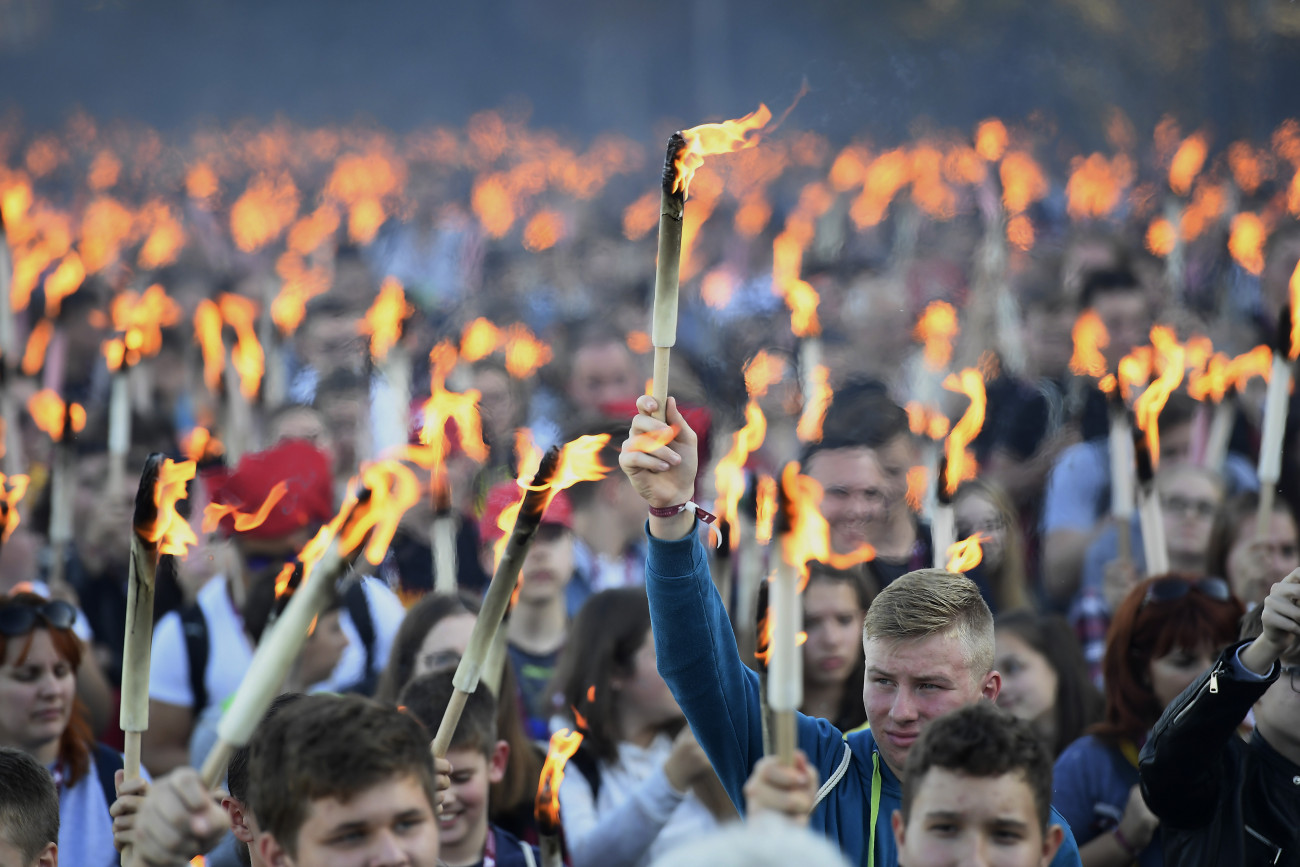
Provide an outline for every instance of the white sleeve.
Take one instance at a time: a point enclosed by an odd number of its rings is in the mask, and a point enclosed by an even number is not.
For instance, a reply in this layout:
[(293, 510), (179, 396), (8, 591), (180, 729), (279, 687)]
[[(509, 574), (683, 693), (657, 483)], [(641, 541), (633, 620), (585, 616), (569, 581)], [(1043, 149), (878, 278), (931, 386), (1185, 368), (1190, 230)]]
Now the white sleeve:
[(406, 614), (406, 610), (398, 596), (382, 581), (377, 578), (370, 577), (364, 580), (363, 585), (375, 632), (375, 665), (380, 672), (387, 664), (393, 643)]
[(602, 814), (598, 811), (588, 780), (575, 768), (570, 768), (560, 786), (561, 816), (572, 867), (631, 867), (644, 858), (656, 838), (685, 796), (672, 788), (661, 768), (642, 781), (616, 806)]
[(188, 654), (179, 612), (168, 612), (159, 622), (155, 628), (152, 645), (149, 684), (149, 697), (153, 700), (181, 707), (193, 708), (194, 698), (190, 683)]

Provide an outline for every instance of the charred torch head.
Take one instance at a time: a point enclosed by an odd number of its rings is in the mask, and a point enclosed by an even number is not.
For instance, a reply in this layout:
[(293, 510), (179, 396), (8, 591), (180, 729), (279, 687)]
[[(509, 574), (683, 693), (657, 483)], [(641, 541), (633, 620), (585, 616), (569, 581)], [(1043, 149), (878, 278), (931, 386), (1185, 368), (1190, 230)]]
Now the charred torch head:
[(672, 134), (668, 141), (662, 177), (662, 189), (665, 196), (674, 196), (680, 199), (684, 200), (686, 194), (684, 189), (673, 189), (678, 186), (678, 164), (681, 153), (686, 146), (686, 141), (680, 131)]
[(150, 535), (158, 520), (159, 509), (155, 497), (155, 492), (165, 457), (162, 453), (152, 453), (146, 459), (136, 494), (133, 517), (133, 528), (136, 534), (142, 537)]

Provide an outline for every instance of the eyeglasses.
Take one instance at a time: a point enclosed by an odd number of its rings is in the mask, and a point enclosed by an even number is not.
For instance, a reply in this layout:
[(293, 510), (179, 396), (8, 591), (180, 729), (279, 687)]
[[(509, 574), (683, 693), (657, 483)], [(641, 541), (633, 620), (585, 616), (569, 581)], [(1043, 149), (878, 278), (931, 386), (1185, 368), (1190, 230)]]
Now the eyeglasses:
[(1300, 694), (1300, 666), (1280, 666), (1280, 676), (1289, 678), (1291, 690), (1296, 694)]
[(71, 628), (76, 619), (77, 611), (72, 605), (61, 600), (53, 600), (39, 603), (21, 601), (6, 603), (0, 606), (0, 634), (11, 637), (24, 635), (32, 630), (38, 619), (43, 620), (49, 627), (64, 630)]
[(1230, 587), (1224, 579), (1215, 577), (1207, 577), (1196, 581), (1180, 578), (1163, 578), (1152, 581), (1148, 587), (1142, 604), (1143, 608), (1149, 603), (1171, 602), (1182, 598), (1194, 589), (1210, 599), (1227, 602), (1231, 597)]
[(1217, 510), (1217, 505), (1211, 501), (1191, 499), (1180, 495), (1170, 495), (1160, 497), (1161, 506), (1164, 511), (1183, 515), (1189, 515), (1202, 519), (1208, 519), (1213, 518)]

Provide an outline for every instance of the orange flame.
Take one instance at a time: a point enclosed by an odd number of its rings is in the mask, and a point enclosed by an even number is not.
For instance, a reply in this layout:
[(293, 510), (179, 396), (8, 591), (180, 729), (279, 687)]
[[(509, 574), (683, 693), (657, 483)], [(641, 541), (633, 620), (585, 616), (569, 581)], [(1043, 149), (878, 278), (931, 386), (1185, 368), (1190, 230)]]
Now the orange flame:
[(1145, 239), (1146, 247), (1152, 254), (1162, 257), (1168, 256), (1173, 250), (1177, 241), (1177, 233), (1171, 222), (1162, 216), (1152, 221), (1148, 228)]
[(1188, 395), (1197, 400), (1218, 402), (1223, 399), (1230, 384), (1229, 371), (1230, 360), (1223, 353), (1217, 353), (1207, 359), (1203, 367), (1193, 368), (1188, 375)]
[(628, 333), (626, 341), (629, 350), (636, 354), (643, 355), (649, 353), (653, 348), (652, 340), (650, 335), (643, 331), (632, 331)]
[(523, 236), (523, 245), (529, 252), (540, 252), (551, 248), (564, 238), (567, 230), (564, 218), (557, 210), (545, 209), (534, 214), (525, 226)]
[(768, 476), (763, 476), (758, 479), (756, 489), (756, 529), (755, 536), (760, 545), (766, 545), (770, 543), (773, 534), (775, 513), (777, 508), (777, 491), (775, 478)]
[(225, 352), (222, 334), (222, 314), (216, 303), (204, 298), (199, 302), (194, 315), (194, 331), (202, 352), (204, 367), (204, 380), (208, 388), (215, 391), (219, 387), (225, 363)]
[(1109, 161), (1100, 153), (1094, 153), (1086, 159), (1076, 157), (1072, 162), (1072, 170), (1066, 188), (1069, 215), (1075, 219), (1106, 216), (1112, 212), (1120, 202), (1123, 190), (1133, 182), (1134, 172), (1132, 161), (1125, 154), (1119, 154)]
[(623, 231), (624, 237), (631, 241), (637, 241), (649, 234), (658, 224), (660, 216), (659, 207), (661, 195), (658, 191), (650, 190), (643, 194), (624, 210), (622, 220)]
[(111, 197), (103, 196), (91, 202), (83, 213), (79, 247), (84, 265), (84, 273), (98, 273), (116, 261), (122, 247), (131, 240), (135, 232), (135, 217), (126, 207)]
[(1035, 160), (1027, 153), (1020, 151), (1013, 151), (1005, 155), (1002, 161), (1000, 171), (1003, 189), (1003, 200), (1008, 213), (1015, 215), (1020, 214), (1035, 202), (1045, 197), (1050, 189), (1044, 172)]
[(1268, 231), (1264, 221), (1256, 214), (1249, 212), (1241, 212), (1232, 219), (1228, 244), (1229, 251), (1234, 259), (1246, 270), (1253, 275), (1259, 275), (1264, 267), (1264, 259), (1263, 250)]
[(404, 162), (381, 148), (375, 148), (364, 154), (350, 154), (339, 158), (325, 187), (325, 194), (349, 205), (349, 238), (356, 243), (367, 244), (373, 239), (387, 217), (384, 201), (399, 194), (406, 181), (406, 167)]
[(1259, 186), (1266, 174), (1272, 176), (1271, 169), (1266, 170), (1265, 163), (1268, 154), (1264, 151), (1256, 152), (1248, 142), (1238, 141), (1231, 144), (1227, 152), (1230, 169), (1237, 184), (1246, 194), (1253, 194)]
[(1005, 152), (1008, 145), (1008, 134), (1005, 125), (995, 117), (982, 121), (977, 127), (975, 139), (975, 150), (981, 158), (989, 162), (995, 162), (1001, 158)]
[(1184, 140), (1179, 146), (1173, 157), (1169, 172), (1169, 185), (1177, 195), (1184, 196), (1190, 191), (1192, 183), (1200, 172), (1205, 162), (1208, 150), (1206, 138), (1203, 134), (1197, 133)]
[(917, 465), (909, 468), (906, 477), (907, 486), (906, 497), (907, 502), (912, 511), (919, 513), (922, 509), (929, 489), (929, 470), (924, 466)]
[(231, 515), (234, 519), (234, 528), (236, 532), (246, 532), (260, 526), (268, 519), (271, 509), (284, 497), (288, 487), (286, 481), (280, 481), (273, 486), (256, 512), (247, 513), (240, 510), (238, 505), (230, 504), (209, 503), (205, 508), (202, 528), (205, 533), (210, 533), (216, 530), (224, 516)]
[(54, 390), (48, 388), (37, 392), (28, 400), (27, 409), (38, 429), (44, 432), (55, 442), (62, 442), (65, 427), (70, 427), (73, 432), (80, 432), (85, 428), (86, 414), (84, 408), (75, 402), (67, 406)]
[(250, 400), (256, 397), (264, 371), (265, 360), (263, 350), (256, 334), (255, 323), (258, 308), (257, 303), (247, 297), (224, 292), (217, 300), (221, 316), (235, 330), (237, 341), (231, 352), (231, 363), (240, 376), (241, 393)]
[(1145, 385), (1151, 378), (1154, 367), (1154, 358), (1152, 346), (1141, 346), (1136, 348), (1121, 360), (1118, 366), (1118, 382), (1122, 396), (1126, 401), (1130, 399), (1134, 388)]
[[(405, 512), (421, 499), (421, 486), (412, 470), (397, 460), (381, 460), (362, 466), (358, 479), (354, 483), (369, 492), (369, 499), (357, 508), (339, 533), (341, 550), (350, 554), (363, 546), (363, 555), (367, 562), (377, 566), (383, 560), (397, 531), (401, 519)], [(356, 500), (355, 489), (350, 499)]]
[[(744, 467), (749, 456), (761, 446), (766, 436), (767, 424), (766, 419), (756, 400), (750, 398), (745, 409), (745, 425), (733, 433), (731, 447), (717, 462), (714, 472), (717, 504), (720, 518), (734, 528), (738, 518), (739, 503), (745, 488)], [(738, 533), (732, 532), (731, 543), (734, 550), (739, 540)]]
[(950, 303), (943, 301), (932, 301), (925, 309), (914, 328), (913, 336), (924, 344), (923, 352), (926, 366), (933, 371), (940, 371), (946, 368), (952, 357), (954, 341), (960, 332), (956, 312)]
[(1244, 389), (1248, 381), (1253, 377), (1260, 377), (1266, 382), (1270, 380), (1272, 368), (1272, 349), (1266, 345), (1260, 345), (1232, 359), (1228, 364), (1227, 373), (1228, 378), (1238, 390)]
[(3, 530), (0, 534), (0, 542), (7, 542), (10, 537), (20, 522), (18, 506), (28, 490), (30, 479), (29, 475), (17, 474), (7, 477), (0, 473), (0, 512), (3, 516)]
[(948, 558), (946, 567), (949, 572), (967, 573), (982, 562), (982, 552), (981, 543), (984, 539), (983, 534), (976, 534), (949, 546), (947, 553)]
[(50, 319), (42, 319), (32, 330), (24, 351), (21, 366), (23, 373), (29, 376), (35, 376), (43, 365), (54, 330), (53, 323)]
[(943, 439), (949, 432), (950, 422), (946, 415), (937, 409), (925, 405), (918, 401), (909, 401), (905, 407), (909, 421), (909, 427), (913, 434), (926, 436), (935, 441)]
[(565, 444), (561, 451), (554, 477), (549, 486), (550, 496), (579, 482), (600, 480), (612, 469), (603, 465), (599, 459), (599, 453), (606, 445), (610, 438), (608, 434), (582, 436)]
[(78, 254), (74, 251), (67, 254), (53, 273), (45, 280), (46, 302), (46, 316), (52, 318), (57, 316), (61, 308), (62, 300), (76, 292), (80, 288), (86, 277), (86, 271)]
[(276, 240), (289, 226), (297, 215), (299, 207), (299, 192), (288, 174), (284, 173), (274, 177), (263, 174), (255, 177), (231, 208), (230, 227), (237, 247), (244, 252), (255, 252)]
[(1134, 403), (1135, 420), (1138, 427), (1146, 436), (1153, 467), (1158, 467), (1160, 450), (1158, 418), (1170, 395), (1181, 384), (1185, 374), (1185, 348), (1179, 343), (1171, 330), (1163, 326), (1155, 326), (1151, 332), (1151, 342), (1154, 349), (1159, 376), (1147, 387)]
[(1088, 309), (1081, 313), (1072, 329), (1072, 337), (1074, 349), (1068, 368), (1077, 375), (1100, 378), (1107, 373), (1106, 361), (1100, 350), (1109, 345), (1109, 336), (1106, 328), (1094, 310)]
[[(165, 292), (160, 284), (152, 284), (142, 295), (126, 290), (114, 298), (111, 307), (111, 316), (114, 329), (121, 335), (106, 342), (106, 354), (110, 359), (109, 369), (116, 370), (124, 363), (129, 366), (137, 364), (141, 358), (157, 354), (162, 346), (161, 327), (175, 325), (180, 319), (180, 308)], [(115, 357), (118, 364), (112, 363)]]
[(765, 396), (770, 387), (782, 381), (785, 371), (785, 361), (778, 356), (771, 355), (765, 350), (761, 350), (744, 366), (744, 376), (748, 395), (755, 398)]
[(186, 191), (188, 196), (201, 202), (206, 202), (214, 198), (219, 190), (219, 178), (207, 163), (198, 163), (191, 167), (186, 175)]
[(197, 544), (197, 537), (189, 523), (179, 513), (176, 507), (178, 502), (187, 497), (187, 483), (195, 477), (196, 465), (194, 461), (177, 462), (167, 458), (160, 469), (153, 493), (154, 502), (157, 508), (157, 516), (151, 527), (137, 528), (144, 540), (152, 544), (157, 544), (159, 553), (164, 555), (185, 556), (189, 546)]
[(1291, 347), (1290, 358), (1295, 359), (1300, 351), (1300, 262), (1298, 262), (1289, 280), (1289, 297), (1292, 318), (1290, 343)]
[(495, 324), (485, 318), (480, 317), (470, 322), (462, 334), (460, 345), (460, 355), (463, 360), (470, 363), (477, 361), (490, 355), (496, 350), (503, 340), (502, 333)]
[(516, 323), (505, 330), (503, 337), (506, 356), (505, 362), (508, 372), (517, 379), (524, 379), (530, 376), (538, 369), (551, 361), (552, 351), (549, 345), (536, 338), (528, 328), (521, 323)]
[(442, 341), (430, 353), (431, 375), (431, 393), (423, 408), (423, 421), (419, 437), (421, 447), (408, 450), (407, 458), (427, 469), (437, 469), (442, 467), (450, 451), (448, 424), (454, 422), (460, 446), (472, 460), (482, 462), (488, 458), (488, 448), (482, 437), (482, 430), (478, 407), (480, 393), (473, 388), (461, 394), (446, 390), (446, 378), (457, 363), (456, 350), (449, 342)]
[(944, 380), (943, 387), (948, 390), (964, 394), (969, 398), (970, 403), (965, 412), (953, 427), (946, 441), (947, 468), (944, 481), (946, 491), (951, 495), (961, 482), (976, 475), (977, 467), (973, 456), (966, 448), (979, 433), (984, 423), (986, 404), (986, 394), (983, 380), (978, 370), (967, 368), (958, 373), (950, 374)]
[(182, 451), (187, 458), (196, 462), (201, 462), (219, 456), (224, 453), (224, 445), (205, 427), (196, 427), (187, 434), (182, 442)]
[(683, 198), (689, 197), (689, 187), (694, 174), (703, 165), (705, 156), (734, 152), (757, 146), (760, 140), (758, 133), (771, 119), (771, 112), (763, 103), (757, 109), (742, 118), (716, 123), (703, 124), (681, 132), (685, 144), (674, 161), (675, 175), (672, 193), (682, 192)]
[(701, 300), (709, 307), (716, 310), (723, 310), (729, 305), (739, 282), (733, 272), (725, 267), (719, 267), (711, 270), (704, 275), (700, 284), (700, 292)]
[(1032, 222), (1027, 215), (1021, 214), (1013, 217), (1007, 222), (1006, 233), (1008, 242), (1018, 250), (1025, 251), (1032, 249), (1035, 241), (1036, 233)]
[(570, 731), (566, 728), (555, 732), (551, 737), (548, 750), (541, 773), (535, 803), (535, 817), (543, 833), (556, 833), (560, 826), (560, 810), (559, 793), (567, 762), (578, 749), (583, 739), (582, 733)]
[(175, 262), (186, 240), (186, 236), (180, 221), (173, 212), (170, 205), (159, 200), (148, 203), (141, 213), (141, 221), (147, 228), (148, 234), (141, 248), (138, 258), (138, 263), (141, 268), (150, 269), (160, 268)]
[(370, 351), (372, 358), (378, 361), (384, 360), (400, 338), (403, 320), (414, 313), (414, 308), (407, 300), (401, 283), (391, 276), (383, 281), (379, 294), (363, 318), (358, 324), (358, 333), (370, 335)]
[(783, 469), (781, 487), (789, 505), (788, 530), (780, 538), (783, 559), (797, 570), (800, 581), (798, 589), (801, 593), (809, 578), (808, 562), (815, 561), (825, 563), (836, 569), (845, 569), (874, 558), (875, 552), (872, 546), (865, 543), (851, 552), (837, 554), (831, 549), (829, 524), (821, 513), (819, 507), (823, 494), (822, 486), (810, 477), (801, 474), (799, 464), (792, 461)]
[(829, 383), (829, 370), (823, 365), (815, 365), (810, 376), (811, 393), (804, 396), (804, 405), (796, 430), (797, 437), (803, 442), (816, 442), (821, 440), (825, 416), (833, 397), (833, 392)]
[(1182, 239), (1190, 242), (1198, 237), (1224, 213), (1228, 204), (1223, 188), (1218, 184), (1205, 179), (1196, 183), (1192, 200), (1183, 211), (1180, 221), (1179, 229)]
[(308, 267), (300, 255), (290, 250), (281, 255), (276, 264), (276, 273), (281, 279), (280, 289), (271, 303), (270, 312), (272, 320), (283, 335), (288, 336), (295, 332), (305, 317), (307, 304), (312, 299), (328, 291), (331, 279), (330, 270), (324, 266)]
[(850, 207), (850, 217), (857, 228), (862, 229), (877, 225), (882, 221), (893, 199), (910, 178), (911, 162), (905, 150), (897, 149), (885, 153), (874, 159), (867, 168), (862, 191)]

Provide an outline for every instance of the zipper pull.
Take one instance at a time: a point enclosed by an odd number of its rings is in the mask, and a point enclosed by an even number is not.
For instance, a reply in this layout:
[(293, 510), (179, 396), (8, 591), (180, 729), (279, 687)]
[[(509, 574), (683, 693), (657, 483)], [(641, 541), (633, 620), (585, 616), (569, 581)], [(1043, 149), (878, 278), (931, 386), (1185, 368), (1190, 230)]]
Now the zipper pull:
[(1211, 673), (1209, 683), (1209, 690), (1210, 694), (1217, 694), (1219, 690), (1217, 678), (1218, 668), (1216, 667)]

